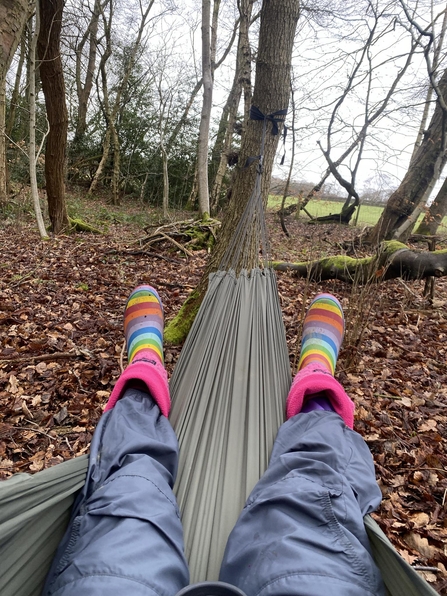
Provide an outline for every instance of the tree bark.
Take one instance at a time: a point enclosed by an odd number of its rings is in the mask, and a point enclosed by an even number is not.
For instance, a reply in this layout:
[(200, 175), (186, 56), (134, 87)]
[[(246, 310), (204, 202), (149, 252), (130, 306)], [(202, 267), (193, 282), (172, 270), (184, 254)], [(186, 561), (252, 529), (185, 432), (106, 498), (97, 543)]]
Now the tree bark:
[[(296, 27), (299, 14), (299, 4), (297, 0), (264, 0), (262, 7), (258, 51), (256, 65), (255, 83), (252, 102), (263, 114), (267, 115), (288, 107), (290, 92), (291, 57)], [(259, 155), (263, 126), (263, 121), (249, 120), (241, 142), (238, 164), (231, 188), (231, 195), (217, 243), (211, 257), (207, 275), (218, 267), (241, 216), (244, 211), (253, 190), (256, 177), (256, 167), (244, 167), (248, 157)], [(266, 206), (274, 158), (280, 136), (271, 134), (271, 125), (268, 123), (263, 162), (263, 171), (261, 185), (262, 202)], [(252, 267), (257, 264), (259, 247), (255, 247), (251, 256)]]
[[(401, 227), (423, 201), (430, 186), (436, 177), (440, 167), (440, 162), (445, 159), (444, 151), (447, 122), (447, 116), (438, 98), (430, 124), (420, 145), (417, 149), (407, 172), (398, 188), (391, 196), (379, 220), (367, 236), (367, 241), (377, 245), (381, 240), (393, 238), (395, 231)], [(438, 87), (442, 97), (447, 101), (447, 68), (439, 82)]]
[(244, 123), (248, 120), (249, 110), (245, 110), (245, 105), (249, 105), (251, 98), (251, 52), (248, 35), (253, 3), (249, 0), (240, 0), (239, 7), (240, 14), (239, 23), (239, 33), (235, 72), (232, 87), (222, 113), (213, 153), (212, 161), (218, 164), (212, 182), (211, 205), (212, 212), (217, 210), (221, 198), (223, 182), (228, 164), (228, 159), (234, 132), (235, 124), (242, 91), (244, 88)]
[(6, 114), (6, 76), (16, 50), (21, 38), (24, 27), (29, 15), (28, 8), (28, 2), (25, 0), (0, 0), (0, 206), (7, 202), (6, 148), (5, 124)]
[[(266, 115), (288, 107), (290, 91), (291, 58), (297, 22), (299, 15), (299, 0), (264, 0), (262, 8), (254, 90), (252, 103)], [(167, 327), (165, 331), (166, 343), (177, 341), (186, 335), (206, 291), (209, 274), (217, 269), (253, 191), (256, 175), (255, 167), (243, 168), (247, 157), (259, 155), (263, 126), (263, 121), (249, 120), (244, 134), (242, 138), (240, 156), (232, 187), (230, 200), (223, 219), (223, 224), (206, 271), (194, 293), (187, 299), (179, 313)], [(280, 135), (270, 135), (270, 122), (264, 150), (264, 164), (261, 188), (264, 205), (267, 201), (273, 163)], [(258, 264), (259, 254), (259, 247), (253, 247), (252, 253), (247, 257), (253, 266)]]
[(416, 234), (431, 235), (435, 235), (443, 219), (447, 214), (447, 177), (438, 192), (436, 197), (417, 228), (414, 233)]
[[(75, 134), (73, 144), (75, 145), (81, 141), (84, 136), (87, 126), (86, 120), (87, 116), (88, 103), (92, 89), (95, 71), (97, 48), (97, 36), (101, 9), (100, 0), (95, 0), (95, 4), (88, 27), (80, 41), (75, 48), (76, 58), (76, 87), (78, 99), (78, 109)], [(81, 73), (82, 69), (83, 55), (84, 48), (88, 41), (88, 55), (85, 78), (83, 83)]]
[(213, 86), (212, 63), (212, 46), (210, 32), (211, 6), (211, 0), (202, 0), (202, 64), (203, 98), (200, 125), (199, 131), (197, 167), (198, 171), (199, 211), (201, 216), (206, 218), (210, 213), (209, 200), (208, 169), (208, 159), (209, 133), (211, 114)]
[(57, 234), (68, 228), (69, 223), (65, 199), (65, 164), (68, 124), (68, 114), (66, 105), (65, 88), (60, 50), (60, 38), (64, 0), (40, 0), (40, 29), (37, 46), (40, 63), (40, 74), (45, 100), (49, 129), (46, 145), (45, 158), (45, 174), (49, 213), (53, 233)]
[(43, 218), (39, 199), (37, 179), (36, 168), (38, 153), (36, 155), (36, 47), (40, 28), (39, 7), (39, 3), (37, 0), (36, 8), (35, 26), (31, 42), (29, 54), (30, 69), (29, 86), (29, 163), (31, 193), (33, 201), (33, 205), (40, 237), (44, 240), (48, 238)]
[(447, 250), (443, 250), (431, 252), (426, 252), (411, 250), (405, 245), (396, 241), (385, 241), (379, 248), (377, 254), (371, 257), (358, 259), (345, 256), (336, 256), (305, 263), (273, 263), (274, 269), (282, 271), (292, 271), (300, 277), (307, 277), (312, 281), (320, 281), (332, 279), (337, 279), (349, 283), (362, 285), (367, 283), (378, 282), (398, 278), (402, 278), (406, 280), (416, 280), (431, 277), (441, 277), (447, 275)]

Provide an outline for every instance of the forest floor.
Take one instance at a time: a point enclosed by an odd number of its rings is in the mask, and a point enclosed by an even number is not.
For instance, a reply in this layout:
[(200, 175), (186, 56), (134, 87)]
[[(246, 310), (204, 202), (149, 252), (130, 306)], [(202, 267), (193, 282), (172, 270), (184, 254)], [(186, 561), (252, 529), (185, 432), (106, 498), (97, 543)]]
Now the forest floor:
[[(0, 478), (5, 479), (17, 472), (36, 472), (87, 452), (94, 428), (120, 371), (120, 355), (123, 347), (122, 316), (127, 296), (135, 285), (147, 281), (158, 288), (163, 301), (167, 320), (173, 317), (202, 275), (208, 253), (199, 250), (189, 259), (169, 244), (152, 249), (158, 256), (143, 255), (137, 242), (145, 234), (138, 223), (137, 206), (134, 221), (110, 221), (105, 235), (82, 234), (62, 235), (42, 243), (31, 220), (2, 222), (0, 252)], [(345, 339), (336, 374), (356, 403), (355, 429), (362, 434), (374, 456), (378, 481), (384, 496), (381, 507), (374, 516), (399, 552), (426, 577), (439, 593), (447, 593), (447, 278), (437, 280), (433, 303), (423, 297), (424, 282), (391, 281), (365, 289), (336, 281), (312, 284), (289, 273), (278, 273), (278, 283), (292, 368), (296, 366), (300, 345), (301, 319), (311, 296), (320, 291), (334, 292), (344, 306), (347, 323)], [(268, 222), (274, 260), (299, 261), (340, 253), (340, 243), (354, 237), (359, 230), (335, 225), (312, 226), (289, 219), (290, 239), (282, 234), (276, 215), (268, 213)], [(167, 348), (165, 357), (170, 375), (181, 348)]]

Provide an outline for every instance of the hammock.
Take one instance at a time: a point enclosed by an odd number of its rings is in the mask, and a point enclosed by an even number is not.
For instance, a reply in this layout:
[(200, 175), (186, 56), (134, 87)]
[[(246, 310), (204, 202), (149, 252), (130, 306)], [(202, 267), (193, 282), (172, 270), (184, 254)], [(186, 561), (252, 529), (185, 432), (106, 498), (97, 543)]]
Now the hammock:
[[(171, 420), (180, 442), (179, 474), (175, 488), (183, 518), (186, 556), (189, 561), (192, 581), (216, 579), (227, 538), (249, 493), (266, 468), (276, 432), (284, 418), (284, 404), (291, 380), (287, 348), (274, 272), (266, 266), (268, 249), (260, 190), (262, 150), (254, 192), (222, 262), (222, 269), (211, 277), (209, 288), (185, 344), (171, 380), (172, 409)], [(58, 543), (64, 532), (75, 496), (84, 483), (88, 459), (83, 456), (32, 475), (20, 474), (0, 483), (0, 595), (5, 596), (38, 596)], [(399, 555), (375, 522), (367, 515), (365, 522), (374, 556), (390, 596), (436, 596), (436, 592)], [(262, 247), (264, 268), (240, 269), (240, 257), (249, 245)], [(254, 242), (250, 224), (256, 221)]]

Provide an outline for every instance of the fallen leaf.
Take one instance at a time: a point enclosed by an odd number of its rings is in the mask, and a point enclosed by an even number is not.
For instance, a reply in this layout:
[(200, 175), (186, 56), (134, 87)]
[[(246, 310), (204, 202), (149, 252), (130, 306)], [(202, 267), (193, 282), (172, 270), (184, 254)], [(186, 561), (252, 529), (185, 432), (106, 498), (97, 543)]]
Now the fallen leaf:
[(428, 420), (420, 425), (419, 427), (419, 431), (423, 432), (427, 432), (436, 430), (437, 426), (437, 422), (436, 421), (431, 419), (432, 420)]
[(15, 375), (11, 374), (13, 375), (10, 375), (8, 385), (6, 390), (10, 393), (12, 394), (16, 394), (17, 393), (19, 389), (18, 385), (18, 381)]
[(411, 548), (415, 550), (424, 556), (430, 559), (436, 555), (436, 548), (430, 545), (427, 539), (414, 532), (410, 532), (405, 534), (403, 538), (406, 544)]
[(44, 460), (35, 460), (37, 461), (33, 461), (31, 465), (29, 467), (30, 470), (34, 472), (38, 472), (42, 470), (44, 466)]
[(413, 523), (415, 528), (421, 528), (425, 526), (429, 523), (430, 518), (429, 515), (423, 512), (418, 512), (409, 516), (410, 521)]

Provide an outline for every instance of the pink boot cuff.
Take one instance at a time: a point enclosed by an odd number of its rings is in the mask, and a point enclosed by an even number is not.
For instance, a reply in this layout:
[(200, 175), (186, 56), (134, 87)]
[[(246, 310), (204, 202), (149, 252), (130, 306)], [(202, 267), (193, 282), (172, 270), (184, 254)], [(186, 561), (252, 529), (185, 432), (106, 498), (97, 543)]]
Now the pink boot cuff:
[(297, 373), (290, 390), (286, 405), (286, 411), (287, 419), (297, 414), (301, 411), (306, 396), (319, 393), (324, 391), (336, 413), (340, 415), (348, 427), (353, 428), (354, 420), (354, 412), (355, 406), (353, 402), (346, 393), (340, 383), (324, 368), (312, 362)]
[(113, 408), (118, 400), (122, 397), (129, 381), (134, 380), (142, 381), (146, 386), (148, 391), (159, 407), (160, 411), (164, 416), (168, 417), (171, 405), (166, 371), (163, 365), (159, 362), (154, 360), (150, 362), (139, 360), (137, 359), (123, 371), (116, 383), (105, 407), (103, 411), (107, 411)]

